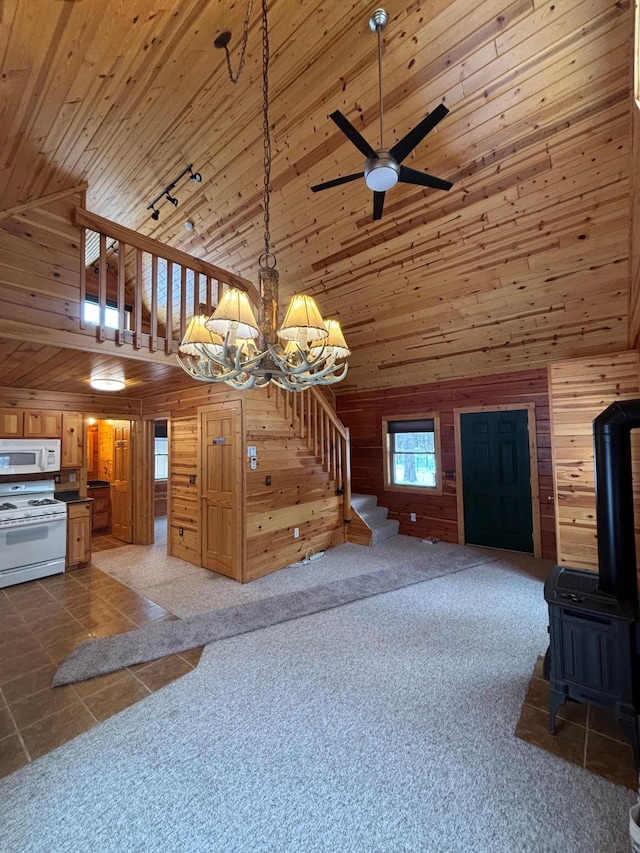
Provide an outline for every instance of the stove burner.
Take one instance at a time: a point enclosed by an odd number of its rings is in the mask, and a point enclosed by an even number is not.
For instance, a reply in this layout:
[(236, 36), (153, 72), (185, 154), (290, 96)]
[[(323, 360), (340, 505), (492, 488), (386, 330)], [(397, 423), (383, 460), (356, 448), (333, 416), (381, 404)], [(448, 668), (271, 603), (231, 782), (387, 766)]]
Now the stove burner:
[(48, 498), (41, 499), (33, 499), (28, 501), (28, 504), (32, 506), (39, 506), (55, 504), (56, 502), (55, 500)]
[(5, 510), (14, 509), (18, 508), (14, 504), (7, 502), (0, 504), (0, 510)]

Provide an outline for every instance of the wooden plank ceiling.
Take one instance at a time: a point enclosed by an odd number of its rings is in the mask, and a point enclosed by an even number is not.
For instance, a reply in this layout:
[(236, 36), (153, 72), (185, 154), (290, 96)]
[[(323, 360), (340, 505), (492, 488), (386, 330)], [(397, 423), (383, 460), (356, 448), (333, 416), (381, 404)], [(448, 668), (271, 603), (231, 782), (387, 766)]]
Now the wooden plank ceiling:
[[(390, 147), (442, 101), (451, 112), (405, 161), (405, 165), (454, 181), (450, 193), (400, 184), (388, 193), (382, 221), (372, 222), (372, 196), (362, 180), (313, 195), (310, 185), (362, 169), (362, 156), (327, 117), (339, 108), (377, 149), (379, 144), (377, 42), (367, 23), (374, 5), (355, 0), (328, 0), (323, 4), (270, 0), (272, 169), (271, 237), (281, 277), (281, 302), (297, 290), (315, 294), (324, 316), (339, 316), (354, 354), (344, 389), (396, 386), (541, 366), (555, 359), (627, 347), (632, 9), (626, 0), (446, 0), (387, 2), (390, 21), (384, 34), (385, 144)], [(229, 82), (223, 53), (212, 46), (221, 30), (232, 30), (232, 63), (237, 67), (246, 4), (180, 0), (124, 2), (17, 0), (3, 5), (0, 33), (3, 103), (0, 145), (0, 196), (3, 210), (88, 181), (88, 209), (256, 281), (257, 259), (263, 248), (262, 200), (263, 177), (260, 3), (252, 8), (246, 63), (237, 86)], [(160, 220), (153, 222), (146, 207), (190, 162), (203, 175), (201, 184), (183, 179), (174, 191), (179, 207), (159, 202)], [(34, 352), (16, 383), (45, 381), (34, 366), (61, 362)]]

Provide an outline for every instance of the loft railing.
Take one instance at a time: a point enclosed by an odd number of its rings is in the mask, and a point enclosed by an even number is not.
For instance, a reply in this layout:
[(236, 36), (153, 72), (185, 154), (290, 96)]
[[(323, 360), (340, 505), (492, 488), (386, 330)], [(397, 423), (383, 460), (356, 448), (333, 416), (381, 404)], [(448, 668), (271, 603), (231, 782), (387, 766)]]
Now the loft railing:
[[(203, 305), (212, 312), (226, 288), (233, 286), (248, 293), (251, 302), (258, 305), (258, 294), (253, 284), (248, 280), (91, 213), (81, 208), (75, 208), (75, 223), (81, 230), (80, 326), (84, 329), (87, 325), (84, 312), (87, 299), (97, 305), (97, 340), (113, 339), (118, 345), (130, 345), (135, 349), (147, 348), (151, 353), (162, 349), (168, 356), (176, 352), (191, 317)], [(88, 234), (92, 239), (92, 250), (88, 252)], [(115, 323), (107, 323), (108, 315), (115, 319)]]
[(305, 440), (308, 448), (321, 462), (324, 469), (335, 482), (338, 493), (343, 495), (344, 519), (348, 523), (351, 519), (351, 475), (350, 436), (349, 429), (343, 425), (321, 391), (313, 387), (303, 392), (282, 391), (276, 398), (277, 405), (282, 408), (284, 417), (291, 422), (299, 437)]

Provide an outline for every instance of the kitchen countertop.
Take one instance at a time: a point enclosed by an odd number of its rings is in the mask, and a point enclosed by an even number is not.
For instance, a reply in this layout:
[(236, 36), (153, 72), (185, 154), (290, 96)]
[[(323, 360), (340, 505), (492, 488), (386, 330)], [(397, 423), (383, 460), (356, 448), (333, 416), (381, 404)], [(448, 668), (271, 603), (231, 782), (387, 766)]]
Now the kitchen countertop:
[(79, 492), (77, 491), (61, 491), (55, 493), (55, 498), (66, 503), (79, 503), (93, 501), (94, 499), (90, 497), (86, 497), (84, 498), (79, 496)]
[(87, 488), (110, 488), (110, 482), (101, 480), (89, 480), (87, 484)]

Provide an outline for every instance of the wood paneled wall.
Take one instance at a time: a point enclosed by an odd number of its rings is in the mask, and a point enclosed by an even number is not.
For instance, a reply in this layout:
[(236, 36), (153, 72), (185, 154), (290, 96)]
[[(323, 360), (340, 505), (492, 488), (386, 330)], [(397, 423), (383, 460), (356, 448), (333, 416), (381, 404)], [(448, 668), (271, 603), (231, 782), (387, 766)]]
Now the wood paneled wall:
[(173, 417), (170, 422), (170, 493), (167, 536), (169, 554), (199, 566), (201, 562), (199, 475), (199, 454), (198, 450), (199, 428), (197, 415), (193, 414), (188, 417)]
[(48, 343), (60, 343), (71, 334), (83, 335), (79, 328), (80, 294), (80, 230), (72, 224), (72, 214), (75, 206), (83, 203), (83, 193), (73, 193), (65, 197), (0, 220), (0, 281), (2, 285), (2, 313), (0, 331), (23, 328), (35, 335), (38, 331), (48, 333)]
[[(0, 408), (39, 409), (66, 412), (83, 412), (86, 416), (103, 417), (116, 417), (131, 418), (140, 417), (141, 411), (141, 401), (134, 398), (122, 397), (117, 395), (93, 394), (89, 395), (50, 391), (4, 387), (0, 386)], [(0, 366), (0, 378), (3, 373)]]
[[(556, 502), (558, 562), (563, 565), (592, 569), (598, 568), (593, 439), (593, 419), (616, 400), (640, 398), (640, 355), (634, 351), (605, 356), (561, 361), (549, 366), (550, 405)], [(640, 523), (640, 434), (635, 430), (632, 434), (633, 463), (634, 473), (635, 513), (637, 537)]]
[[(534, 404), (536, 417), (542, 551), (543, 558), (555, 559), (555, 529), (553, 505), (553, 485), (551, 465), (547, 377), (544, 369), (497, 375), (486, 379), (473, 379), (342, 395), (337, 397), (337, 414), (351, 432), (352, 464), (352, 484), (354, 493), (376, 494), (380, 504), (389, 508), (389, 517), (400, 520), (400, 533), (417, 536), (435, 536), (447, 542), (458, 542), (457, 489), (454, 432), (454, 409), (487, 406)], [(382, 418), (408, 414), (432, 412), (440, 415), (442, 470), (454, 474), (443, 478), (443, 491), (441, 495), (432, 495), (384, 490)], [(410, 512), (416, 512), (417, 522), (410, 522)]]
[(631, 348), (640, 349), (640, 110), (634, 102), (631, 106), (632, 116), (632, 144), (631, 165), (632, 189), (630, 251), (629, 324), (629, 344)]
[[(245, 579), (252, 580), (303, 558), (309, 547), (316, 552), (344, 542), (343, 499), (336, 494), (336, 483), (331, 480), (316, 457), (309, 450), (304, 439), (296, 435), (295, 425), (289, 416), (285, 418), (277, 388), (270, 391), (243, 396), (246, 432), (246, 446), (257, 446), (257, 467), (253, 472), (247, 464), (246, 475), (246, 556)], [(299, 528), (299, 538), (294, 538), (294, 528)], [(266, 485), (266, 477), (271, 478), (271, 485)]]

